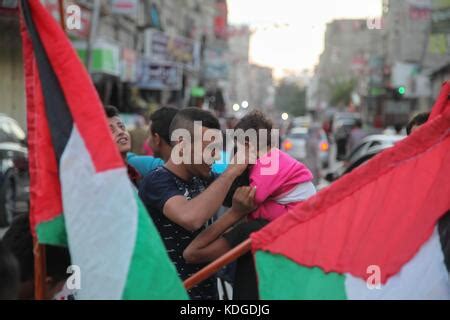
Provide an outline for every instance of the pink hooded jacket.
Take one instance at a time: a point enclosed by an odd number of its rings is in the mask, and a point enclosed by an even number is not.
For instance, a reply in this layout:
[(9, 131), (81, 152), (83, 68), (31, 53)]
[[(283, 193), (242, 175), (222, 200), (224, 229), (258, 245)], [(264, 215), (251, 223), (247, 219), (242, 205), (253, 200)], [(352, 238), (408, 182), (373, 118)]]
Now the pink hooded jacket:
[(260, 219), (264, 219), (270, 221), (274, 220), (282, 215), (301, 201), (289, 203), (284, 205), (276, 202), (275, 199), (279, 198), (288, 193), (299, 185), (313, 180), (313, 175), (307, 167), (290, 156), (278, 149), (272, 149), (269, 153), (258, 159), (256, 163), (250, 171), (250, 185), (256, 187), (255, 204), (259, 207), (256, 211), (250, 214), (249, 218), (253, 220)]

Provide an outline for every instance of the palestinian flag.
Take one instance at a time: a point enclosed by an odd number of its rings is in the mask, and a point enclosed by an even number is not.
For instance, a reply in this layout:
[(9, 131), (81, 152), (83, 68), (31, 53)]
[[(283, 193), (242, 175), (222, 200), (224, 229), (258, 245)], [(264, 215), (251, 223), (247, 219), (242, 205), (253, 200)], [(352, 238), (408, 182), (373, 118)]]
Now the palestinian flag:
[(338, 299), (450, 299), (449, 269), (450, 265), (450, 211), (450, 176), (450, 86), (446, 84), (435, 108), (440, 111), (425, 125), (412, 135), (338, 181), (295, 209), (252, 236), (252, 244), (255, 257), (261, 299)]
[(22, 34), (25, 64), (27, 96), (31, 191), (31, 225), (41, 244), (68, 245), (73, 264), (79, 266), (81, 271), (81, 289), (78, 293), (79, 299), (186, 299), (187, 295), (173, 265), (169, 260), (162, 242), (144, 207), (138, 198), (128, 178), (126, 168), (112, 139), (101, 103), (89, 76), (59, 25), (37, 0), (21, 0)]

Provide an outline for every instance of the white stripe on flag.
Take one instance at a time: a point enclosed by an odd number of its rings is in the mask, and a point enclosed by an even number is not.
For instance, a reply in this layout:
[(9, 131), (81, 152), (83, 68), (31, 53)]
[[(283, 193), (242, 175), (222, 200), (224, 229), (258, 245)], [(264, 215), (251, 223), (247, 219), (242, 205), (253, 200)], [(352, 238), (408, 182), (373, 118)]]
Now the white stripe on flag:
[(60, 172), (65, 222), (72, 259), (72, 263), (79, 266), (81, 271), (81, 289), (76, 296), (81, 299), (103, 299), (110, 300), (121, 299), (123, 293), (136, 240), (138, 209), (125, 168), (96, 173), (89, 153), (75, 125), (61, 159)]
[(369, 289), (366, 283), (359, 278), (346, 274), (345, 286), (348, 299), (363, 300), (400, 300), (404, 299), (409, 300), (446, 300), (450, 299), (450, 290), (449, 275), (444, 263), (444, 259), (438, 231), (436, 229), (431, 238), (421, 247), (419, 251), (400, 271), (400, 272), (388, 280), (386, 284), (381, 286), (381, 289)]

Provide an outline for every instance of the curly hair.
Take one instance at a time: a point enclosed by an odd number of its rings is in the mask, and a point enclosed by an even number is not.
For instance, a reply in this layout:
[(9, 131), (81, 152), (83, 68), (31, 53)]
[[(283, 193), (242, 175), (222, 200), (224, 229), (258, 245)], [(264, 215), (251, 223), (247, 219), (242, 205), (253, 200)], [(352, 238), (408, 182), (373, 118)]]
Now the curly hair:
[(259, 138), (260, 138), (259, 134), (260, 130), (267, 130), (267, 146), (271, 146), (271, 134), (273, 127), (273, 123), (265, 114), (260, 111), (255, 110), (251, 112), (242, 118), (236, 125), (235, 130), (242, 129), (244, 132), (251, 129), (256, 130), (258, 133), (257, 138), (258, 136), (258, 148), (259, 146)]

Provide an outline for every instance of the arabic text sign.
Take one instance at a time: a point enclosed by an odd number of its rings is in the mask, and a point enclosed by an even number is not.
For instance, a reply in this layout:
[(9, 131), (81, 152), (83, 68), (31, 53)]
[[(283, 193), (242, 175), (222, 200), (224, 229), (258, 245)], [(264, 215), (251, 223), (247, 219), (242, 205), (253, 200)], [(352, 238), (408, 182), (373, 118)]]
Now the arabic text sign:
[(197, 48), (195, 42), (189, 39), (178, 36), (171, 36), (162, 32), (154, 30), (147, 30), (146, 56), (154, 61), (163, 62), (180, 63), (189, 68), (195, 68), (198, 64), (198, 59)]
[(143, 89), (158, 90), (180, 90), (182, 87), (182, 69), (180, 65), (167, 63), (161, 63), (155, 62), (145, 59), (141, 59), (139, 66), (138, 75), (138, 86)]

